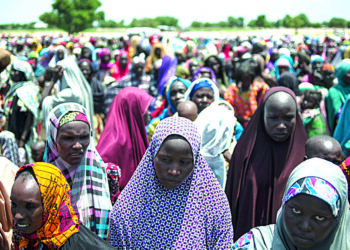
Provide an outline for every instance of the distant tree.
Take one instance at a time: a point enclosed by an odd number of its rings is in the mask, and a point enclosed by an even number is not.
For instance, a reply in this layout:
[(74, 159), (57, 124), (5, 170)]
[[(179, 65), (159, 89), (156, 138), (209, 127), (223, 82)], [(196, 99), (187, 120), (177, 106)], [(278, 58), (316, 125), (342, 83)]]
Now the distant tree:
[(293, 18), (289, 15), (287, 14), (282, 20), (282, 26), (285, 27), (289, 28), (294, 26), (293, 23)]
[(244, 18), (242, 17), (238, 17), (237, 22), (237, 26), (240, 27), (244, 27)]
[(317, 22), (316, 23), (312, 23), (311, 26), (311, 27), (316, 28), (321, 28), (322, 26), (322, 24)]
[(235, 18), (231, 16), (230, 15), (227, 19), (227, 23), (228, 27), (238, 27), (238, 19)]
[(191, 24), (191, 27), (195, 28), (199, 28), (204, 26), (203, 25), (201, 22), (197, 21), (193, 21)]
[(303, 13), (302, 13), (298, 15), (293, 18), (293, 27), (295, 28), (308, 27), (312, 26), (309, 24), (311, 24), (307, 16)]
[(332, 17), (328, 23), (328, 27), (335, 27), (342, 28), (347, 27), (347, 23), (348, 23), (345, 19), (341, 18), (334, 17), (333, 19)]
[(256, 20), (256, 24), (255, 22), (256, 27), (266, 27), (267, 25), (268, 20), (267, 22), (266, 17), (265, 15), (259, 15)]
[(178, 19), (174, 18), (176, 17), (166, 16), (160, 16), (155, 18), (155, 21), (158, 22), (158, 25), (164, 25), (169, 26), (178, 27)]
[(124, 22), (124, 20), (123, 20), (120, 22), (119, 23), (113, 20), (109, 20), (105, 21), (104, 20), (99, 23), (99, 27), (106, 28), (114, 28), (125, 27)]
[(78, 32), (82, 31), (87, 28), (92, 27), (92, 23), (95, 21), (100, 21), (104, 19), (104, 12), (101, 11), (97, 12), (97, 9), (101, 6), (101, 2), (98, 0), (56, 0), (52, 5), (52, 11), (43, 13), (39, 18), (43, 22), (48, 24), (49, 27), (55, 27), (60, 28), (70, 33)]
[(252, 19), (254, 20), (251, 20), (248, 24), (249, 27), (256, 27), (256, 20)]

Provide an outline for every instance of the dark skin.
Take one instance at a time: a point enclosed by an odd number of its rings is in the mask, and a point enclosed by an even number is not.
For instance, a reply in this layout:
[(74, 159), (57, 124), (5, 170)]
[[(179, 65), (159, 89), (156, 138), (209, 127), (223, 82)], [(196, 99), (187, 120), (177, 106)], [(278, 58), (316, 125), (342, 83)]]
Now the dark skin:
[(333, 71), (329, 70), (322, 70), (322, 76), (323, 82), (323, 86), (327, 88), (328, 89), (333, 86), (333, 82), (335, 78), (335, 75)]
[(316, 135), (308, 139), (305, 145), (305, 150), (306, 154), (305, 158), (308, 159), (316, 157), (319, 158), (324, 159), (333, 163), (337, 165), (340, 165), (342, 161), (342, 150), (340, 145), (338, 141), (331, 137), (326, 135)]
[(343, 79), (344, 83), (347, 83), (345, 84), (350, 85), (350, 70), (348, 71), (346, 71), (348, 72), (344, 75), (342, 81)]
[(53, 75), (50, 83), (47, 87), (43, 89), (42, 96), (39, 106), (39, 110), (40, 108), (41, 110), (42, 104), (44, 100), (51, 92), (57, 80), (61, 80), (63, 75), (64, 68), (62, 66), (58, 65), (54, 68), (53, 72)]
[(279, 69), (279, 73), (281, 76), (283, 72), (288, 72), (289, 71), (289, 67), (287, 66), (280, 66), (278, 67)]
[(188, 119), (192, 121), (195, 121), (197, 117), (198, 111), (197, 107), (195, 103), (191, 101), (183, 101), (185, 102), (181, 102), (177, 107), (178, 115), (179, 117), (183, 117)]
[(127, 67), (128, 59), (127, 55), (124, 54), (120, 56), (119, 64), (120, 68), (125, 69)]
[(43, 158), (45, 150), (45, 143), (44, 141), (40, 141), (32, 145), (31, 149), (32, 155), (32, 159), (33, 157), (34, 162), (43, 162)]
[(330, 206), (325, 202), (320, 199), (310, 195), (304, 194), (299, 194), (292, 198), (284, 205), (283, 212), (284, 227), (289, 238), (296, 247), (301, 248), (310, 248), (315, 247), (328, 236), (335, 222), (335, 218), (332, 213)]
[(301, 108), (303, 111), (307, 109), (313, 109), (319, 107), (320, 102), (322, 97), (321, 93), (314, 91), (305, 91), (303, 101), (301, 105)]
[(192, 173), (194, 166), (194, 162), (192, 150), (190, 145), (185, 138), (175, 135), (171, 135), (165, 139), (156, 155), (154, 159), (154, 163), (155, 171), (159, 181), (166, 189), (171, 190), (175, 189), (183, 183), (188, 177)]
[(214, 57), (210, 57), (208, 60), (208, 67), (210, 67), (214, 72), (217, 77), (219, 76), (220, 70), (221, 65), (220, 64), (218, 60)]
[(170, 95), (170, 101), (173, 106), (176, 110), (180, 102), (182, 102), (184, 99), (184, 95), (187, 89), (187, 88), (181, 81), (177, 81), (173, 83), (171, 87), (169, 97)]
[(135, 64), (132, 69), (136, 76), (138, 78), (142, 76), (144, 68), (144, 64), (142, 63), (137, 63), (139, 64)]
[(91, 78), (92, 73), (92, 69), (91, 65), (87, 62), (86, 61), (82, 61), (79, 65), (79, 67), (83, 74), (85, 78), (89, 83)]
[(102, 62), (105, 63), (109, 63), (111, 59), (111, 55), (109, 54), (104, 54), (101, 59)]
[(56, 54), (57, 57), (59, 61), (64, 59), (64, 51), (62, 50), (58, 50)]
[(195, 61), (192, 61), (189, 65), (189, 71), (192, 78), (194, 73), (194, 72), (199, 69), (199, 63)]
[(271, 138), (273, 140), (277, 142), (282, 142), (288, 139), (294, 130), (296, 122), (296, 104), (293, 98), (288, 94), (284, 92), (276, 92), (269, 97), (266, 102), (264, 106), (264, 121), (265, 129), (267, 133)]
[(41, 196), (39, 187), (34, 178), (35, 177), (18, 177), (15, 181), (11, 193), (11, 212), (14, 219), (17, 223), (19, 230), (26, 234), (30, 234), (36, 231), (41, 228), (43, 221), (43, 207), (41, 201)]
[(198, 110), (198, 114), (199, 113), (212, 103), (214, 98), (214, 93), (212, 89), (205, 87), (197, 90), (193, 95), (191, 99), (197, 106)]
[(86, 47), (83, 47), (81, 51), (81, 53), (80, 58), (83, 59), (90, 59), (88, 60), (92, 61), (92, 57), (90, 49)]
[(59, 156), (65, 161), (72, 166), (75, 166), (79, 164), (84, 156), (87, 149), (90, 143), (90, 128), (88, 124), (84, 122), (80, 121), (74, 121), (65, 124), (58, 129), (56, 140), (56, 145)]

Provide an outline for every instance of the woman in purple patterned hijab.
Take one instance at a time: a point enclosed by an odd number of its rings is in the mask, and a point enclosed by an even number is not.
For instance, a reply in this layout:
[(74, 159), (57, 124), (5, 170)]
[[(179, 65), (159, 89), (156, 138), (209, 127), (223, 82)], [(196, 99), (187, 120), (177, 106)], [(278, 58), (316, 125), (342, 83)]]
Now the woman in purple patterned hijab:
[(111, 216), (110, 243), (114, 247), (126, 249), (148, 249), (152, 248), (165, 249), (229, 249), (233, 244), (233, 232), (229, 207), (227, 199), (217, 180), (200, 153), (200, 136), (194, 124), (189, 120), (179, 117), (164, 118), (158, 125), (147, 150), (133, 176), (119, 197), (113, 209)]

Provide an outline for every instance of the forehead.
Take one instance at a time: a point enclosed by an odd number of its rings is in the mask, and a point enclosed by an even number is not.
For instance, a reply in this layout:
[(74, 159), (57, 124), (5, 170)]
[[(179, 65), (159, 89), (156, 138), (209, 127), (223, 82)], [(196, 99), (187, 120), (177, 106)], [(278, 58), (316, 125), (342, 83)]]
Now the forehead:
[(88, 124), (82, 121), (73, 121), (68, 123), (67, 123), (61, 126), (58, 131), (58, 135), (60, 133), (75, 133), (73, 132), (80, 130), (78, 131), (84, 130), (89, 131), (90, 128)]
[(281, 91), (273, 94), (269, 97), (268, 98), (265, 103), (265, 110), (275, 109), (279, 110), (283, 108), (289, 107), (291, 109), (295, 109), (296, 111), (296, 103), (292, 96), (287, 93)]
[(293, 197), (287, 202), (291, 205), (298, 205), (298, 207), (302, 210), (307, 210), (314, 214), (322, 214), (327, 213), (325, 214), (333, 215), (330, 205), (321, 199), (311, 195), (302, 193), (297, 195)]
[(172, 84), (171, 89), (172, 90), (180, 88), (186, 88), (186, 86), (180, 81), (177, 80)]
[(213, 90), (207, 87), (205, 87), (198, 89), (194, 94), (194, 95), (203, 94), (213, 94)]

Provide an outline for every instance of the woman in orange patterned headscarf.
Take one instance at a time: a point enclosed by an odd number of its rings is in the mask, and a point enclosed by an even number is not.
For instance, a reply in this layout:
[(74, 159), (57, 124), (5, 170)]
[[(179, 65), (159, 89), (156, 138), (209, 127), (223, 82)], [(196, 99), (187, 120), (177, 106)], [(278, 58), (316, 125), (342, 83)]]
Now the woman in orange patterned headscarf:
[(13, 241), (15, 248), (20, 250), (29, 249), (90, 249), (93, 247), (99, 249), (108, 249), (109, 245), (90, 231), (80, 223), (77, 211), (71, 204), (70, 193), (70, 188), (65, 178), (60, 170), (56, 167), (50, 164), (41, 162), (23, 166), (18, 170), (11, 194), (11, 209), (12, 215), (15, 221), (14, 226)]

